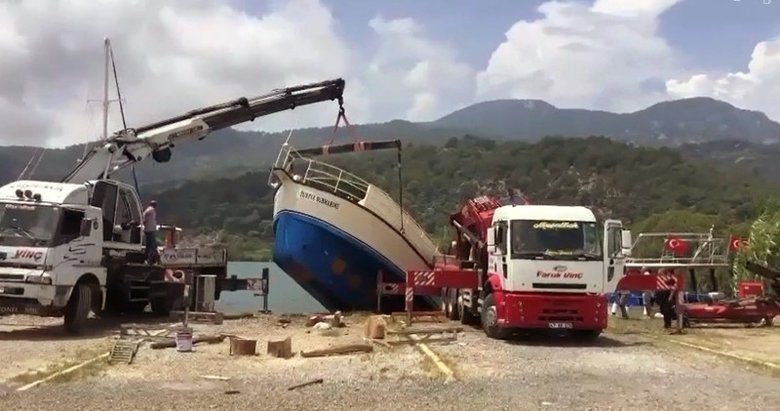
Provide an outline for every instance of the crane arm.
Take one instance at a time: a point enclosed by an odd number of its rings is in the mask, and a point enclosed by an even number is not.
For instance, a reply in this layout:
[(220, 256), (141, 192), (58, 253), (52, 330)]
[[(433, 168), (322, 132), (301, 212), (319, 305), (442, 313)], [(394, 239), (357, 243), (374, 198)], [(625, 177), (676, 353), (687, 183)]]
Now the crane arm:
[(274, 90), (270, 93), (249, 99), (244, 97), (231, 101), (190, 111), (181, 115), (136, 128), (130, 128), (119, 131), (93, 148), (61, 181), (67, 183), (81, 183), (110, 177), (114, 173), (132, 164), (142, 161), (151, 155), (156, 162), (167, 162), (171, 156), (171, 148), (181, 142), (201, 140), (214, 131), (230, 127), (245, 122), (252, 121), (256, 118), (302, 106), (330, 100), (337, 100), (342, 111), (345, 82), (342, 78), (321, 82)]

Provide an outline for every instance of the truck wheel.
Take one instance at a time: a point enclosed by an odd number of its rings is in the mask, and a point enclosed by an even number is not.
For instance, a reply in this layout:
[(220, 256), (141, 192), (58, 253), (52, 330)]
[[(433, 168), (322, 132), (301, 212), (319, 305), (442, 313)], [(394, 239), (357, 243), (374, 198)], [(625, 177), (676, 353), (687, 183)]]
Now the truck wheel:
[(149, 303), (145, 301), (143, 302), (137, 302), (133, 301), (135, 302), (127, 302), (125, 306), (125, 311), (130, 314), (139, 314), (143, 313), (145, 309), (148, 304)]
[(458, 315), (462, 324), (467, 325), (474, 325), (478, 323), (478, 318), (474, 314), (471, 307), (466, 307), (459, 292), (459, 294), (456, 302), (458, 311)]
[(169, 283), (171, 284), (166, 284), (165, 293), (158, 297), (150, 299), (152, 313), (157, 316), (168, 316), (172, 310), (183, 310), (185, 301), (184, 300), (183, 291), (184, 289), (177, 284)]
[(91, 287), (87, 284), (78, 284), (72, 292), (65, 311), (64, 326), (65, 330), (70, 334), (77, 334), (82, 331), (88, 318), (91, 307), (92, 293)]
[(509, 334), (508, 330), (498, 325), (498, 317), (493, 294), (486, 295), (483, 305), (482, 312), (480, 316), (483, 329), (488, 337), (496, 339), (504, 339), (508, 338)]
[(166, 298), (156, 298), (151, 300), (151, 307), (152, 313), (156, 316), (168, 316), (173, 309), (174, 305), (172, 298), (164, 297)]
[(447, 317), (450, 320), (456, 321), (460, 318), (457, 303), (458, 289), (447, 289), (444, 300), (445, 300)]

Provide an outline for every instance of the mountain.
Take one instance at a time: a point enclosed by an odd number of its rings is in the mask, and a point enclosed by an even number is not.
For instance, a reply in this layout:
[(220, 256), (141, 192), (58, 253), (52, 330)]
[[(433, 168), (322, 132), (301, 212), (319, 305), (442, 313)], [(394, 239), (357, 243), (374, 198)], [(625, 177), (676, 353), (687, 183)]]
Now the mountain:
[(726, 139), (737, 139), (758, 143), (770, 141), (775, 142), (780, 141), (780, 124), (770, 119), (761, 112), (739, 109), (730, 104), (709, 98), (691, 98), (658, 103), (640, 111), (624, 114), (578, 109), (561, 109), (541, 100), (497, 100), (474, 104), (454, 112), (431, 123), (436, 126), (464, 129), (476, 134), (531, 141), (547, 136), (585, 137), (592, 135), (601, 135), (624, 141), (647, 145), (675, 146), (692, 143)]
[[(343, 143), (354, 139), (397, 139), (416, 144), (443, 144), (451, 137), (469, 134), (504, 140), (537, 141), (546, 136), (584, 137), (599, 135), (639, 145), (685, 147), (692, 153), (716, 153), (706, 146), (695, 149), (692, 144), (734, 140), (757, 144), (780, 140), (780, 124), (771, 120), (764, 113), (739, 109), (727, 103), (707, 98), (694, 98), (659, 103), (640, 111), (624, 114), (578, 109), (561, 109), (540, 100), (500, 100), (478, 103), (454, 112), (435, 121), (416, 123), (400, 120), (383, 123), (356, 125), (350, 130), (340, 129), (334, 137), (331, 127), (299, 129), (292, 132), (291, 143), (298, 147), (326, 144), (332, 140)], [(137, 166), (137, 177), (142, 186), (152, 186), (154, 190), (175, 186), (189, 180), (209, 179), (240, 176), (247, 171), (267, 168), (275, 159), (289, 132), (241, 132), (230, 129), (215, 132), (200, 142), (175, 148), (170, 162), (161, 165), (149, 159)], [(60, 149), (48, 149), (32, 177), (38, 179), (59, 180), (73, 166), (84, 151), (83, 144)], [(0, 147), (0, 185), (16, 179), (36, 149), (32, 147)], [(118, 176), (125, 181), (132, 182), (131, 174), (127, 171)]]

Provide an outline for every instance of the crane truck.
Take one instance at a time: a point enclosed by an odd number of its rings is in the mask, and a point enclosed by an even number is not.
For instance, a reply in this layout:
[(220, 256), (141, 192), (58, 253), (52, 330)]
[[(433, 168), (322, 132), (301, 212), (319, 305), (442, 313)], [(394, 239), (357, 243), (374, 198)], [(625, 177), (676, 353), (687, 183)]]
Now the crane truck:
[(185, 249), (163, 249), (160, 262), (151, 265), (145, 262), (141, 202), (137, 190), (132, 186), (110, 178), (114, 173), (149, 157), (160, 163), (168, 162), (175, 144), (201, 140), (213, 131), (233, 126), (263, 116), (319, 102), (337, 100), (342, 114), (344, 79), (336, 79), (322, 82), (274, 90), (268, 94), (252, 98), (243, 98), (191, 111), (181, 115), (140, 127), (121, 130), (97, 145), (59, 182), (26, 180), (12, 182), (0, 188), (0, 314), (20, 313), (44, 316), (64, 316), (65, 331), (77, 333), (83, 330), (90, 311), (97, 313), (138, 312), (150, 304), (154, 314), (167, 315), (177, 302), (182, 302), (184, 285), (170, 274), (170, 268), (189, 269), (198, 273), (215, 275), (219, 281), (214, 293), (217, 300), (226, 278), (227, 250), (203, 248)]
[(631, 247), (631, 231), (624, 230), (620, 220), (606, 220), (600, 225), (591, 209), (579, 206), (525, 205), (504, 205), (496, 198), (482, 196), (467, 201), (459, 211), (450, 215), (450, 223), (454, 228), (455, 236), (450, 254), (455, 255), (459, 270), (472, 269), (477, 277), (477, 289), (442, 289), (444, 310), (449, 318), (466, 324), (479, 323), (490, 338), (504, 339), (514, 330), (547, 329), (564, 330), (585, 338), (596, 338), (607, 325), (608, 304), (606, 293), (614, 290), (624, 273), (625, 251)]

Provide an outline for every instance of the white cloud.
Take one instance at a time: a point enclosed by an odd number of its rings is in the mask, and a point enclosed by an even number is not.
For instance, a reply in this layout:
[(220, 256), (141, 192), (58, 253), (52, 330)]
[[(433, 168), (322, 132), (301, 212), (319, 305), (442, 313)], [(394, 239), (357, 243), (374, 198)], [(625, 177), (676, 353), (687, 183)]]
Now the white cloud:
[(376, 97), (376, 105), (371, 109), (376, 115), (375, 120), (387, 120), (387, 114), (400, 114), (403, 118), (411, 121), (428, 120), (459, 107), (464, 102), (470, 102), (473, 97), (473, 70), (467, 65), (458, 61), (453, 50), (445, 45), (429, 40), (426, 36), (421, 26), (411, 18), (387, 20), (380, 16), (371, 20), (369, 24), (379, 38), (379, 45), (370, 61), (365, 73), (365, 84)]
[[(126, 113), (132, 126), (157, 120), (195, 108), (248, 95), (264, 94), (274, 88), (340, 77), (347, 78), (346, 100), (353, 112), (362, 113), (359, 100), (350, 105), (349, 96), (361, 93), (359, 85), (349, 81), (357, 73), (352, 67), (353, 57), (346, 43), (335, 34), (333, 15), (316, 0), (297, 0), (280, 3), (262, 16), (248, 15), (218, 0), (128, 1), (64, 1), (23, 0), (0, 3), (0, 113), (0, 141), (4, 144), (42, 144), (58, 146), (95, 139), (101, 131), (99, 103), (86, 109), (86, 98), (99, 99), (102, 93), (103, 63), (102, 38), (107, 35), (113, 42)], [(335, 117), (336, 103), (324, 103), (256, 120), (251, 127), (271, 129), (287, 126), (309, 126), (331, 123)], [(111, 131), (120, 128), (118, 109), (112, 111)]]
[(666, 82), (668, 93), (675, 98), (681, 98), (697, 96), (708, 96), (726, 101), (738, 106), (762, 111), (772, 118), (780, 118), (780, 108), (777, 104), (777, 97), (780, 93), (780, 39), (759, 42), (755, 47), (746, 71), (732, 73), (710, 74), (701, 73), (692, 75), (686, 79), (674, 79)]
[(553, 104), (566, 107), (582, 107), (622, 111), (628, 111), (641, 108), (664, 97), (663, 87), (653, 91), (647, 84), (660, 83), (676, 72), (675, 53), (658, 33), (658, 18), (679, 0), (599, 0), (590, 6), (582, 3), (549, 1), (537, 9), (544, 16), (537, 20), (516, 22), (506, 33), (506, 40), (494, 50), (486, 68), (477, 75), (477, 90), (480, 99), (513, 97), (543, 99)]

